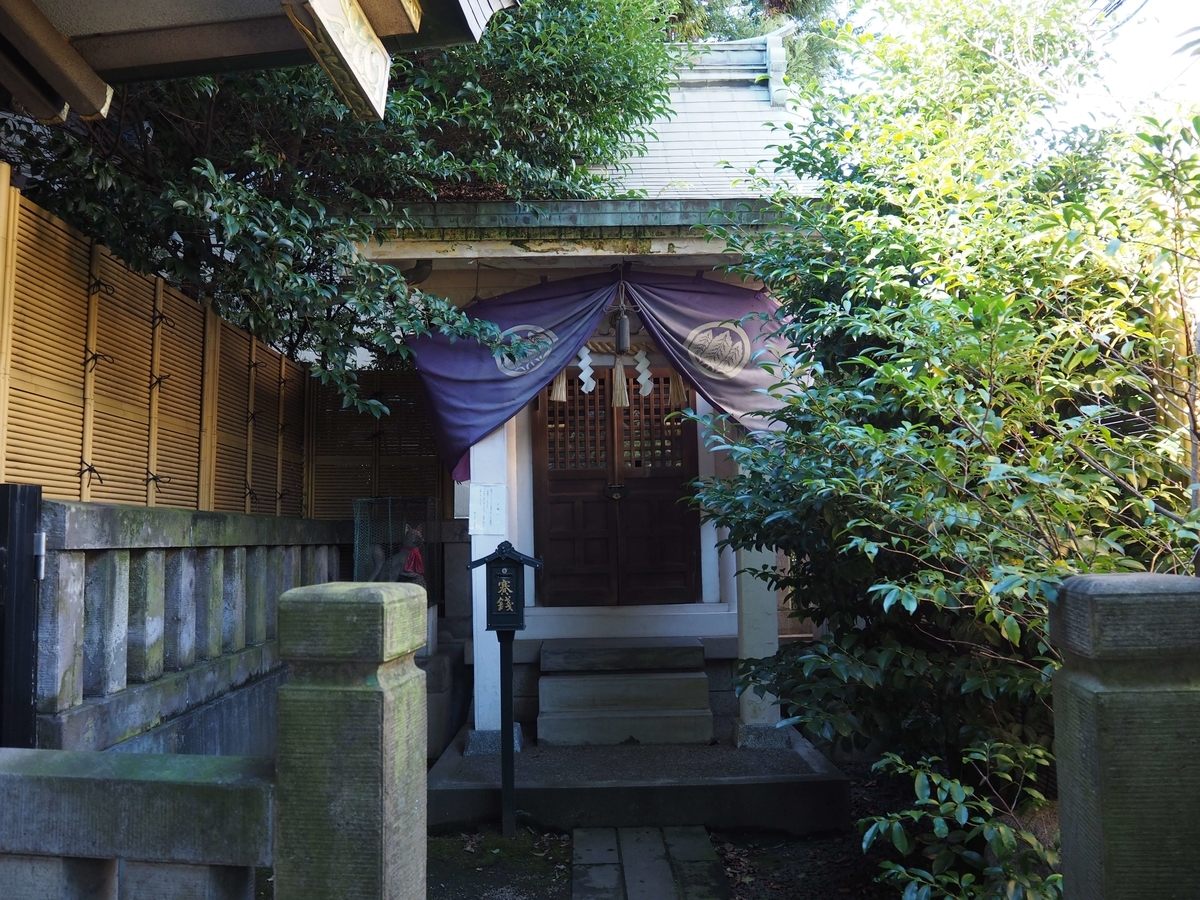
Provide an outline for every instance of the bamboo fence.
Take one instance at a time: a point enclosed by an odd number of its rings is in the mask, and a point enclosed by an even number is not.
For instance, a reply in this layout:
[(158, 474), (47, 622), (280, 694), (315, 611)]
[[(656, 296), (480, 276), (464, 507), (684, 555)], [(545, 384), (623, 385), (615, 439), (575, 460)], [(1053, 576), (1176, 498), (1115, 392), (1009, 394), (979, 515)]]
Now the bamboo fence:
[(307, 514), (305, 457), (312, 452), (305, 424), (310, 380), (303, 368), (156, 278), (134, 274), (100, 245), (27, 200), (10, 183), (8, 167), (0, 163), (0, 481), (41, 484), (47, 498), (288, 516)]

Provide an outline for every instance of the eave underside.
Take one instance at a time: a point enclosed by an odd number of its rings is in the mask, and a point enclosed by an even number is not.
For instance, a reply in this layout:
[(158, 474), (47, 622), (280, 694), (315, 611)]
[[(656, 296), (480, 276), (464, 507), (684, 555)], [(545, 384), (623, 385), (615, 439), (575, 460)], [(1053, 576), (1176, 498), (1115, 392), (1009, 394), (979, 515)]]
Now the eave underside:
[(649, 265), (696, 266), (711, 267), (738, 262), (739, 256), (705, 231), (705, 225), (723, 225), (753, 232), (774, 228), (770, 205), (762, 200), (672, 200), (553, 201), (531, 206), (509, 203), (453, 203), (420, 205), (409, 208), (414, 227), (362, 248), (369, 259), (407, 267), (418, 260), (433, 260), (435, 269), (475, 267), (482, 260), (495, 267), (526, 268), (532, 266), (563, 268), (630, 262)]

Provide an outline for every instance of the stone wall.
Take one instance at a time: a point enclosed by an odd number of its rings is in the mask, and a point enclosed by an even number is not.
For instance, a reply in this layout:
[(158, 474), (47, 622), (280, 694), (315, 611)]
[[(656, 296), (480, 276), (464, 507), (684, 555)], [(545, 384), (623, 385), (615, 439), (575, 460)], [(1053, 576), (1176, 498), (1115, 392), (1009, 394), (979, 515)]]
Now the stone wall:
[(15, 900), (66, 898), (73, 900), (185, 900), (251, 900), (256, 868), (272, 865), (274, 779), (270, 760), (181, 756), (141, 756), (63, 751), (0, 749), (0, 870), (0, 895)]
[[(40, 587), (37, 674), (38, 747), (84, 750), (118, 749), (162, 752), (271, 754), (270, 725), (258, 735), (241, 733), (247, 722), (272, 718), (281, 669), (276, 636), (276, 599), (289, 588), (338, 580), (339, 546), (352, 542), (347, 523), (84, 503), (44, 501), (41, 526), (47, 535), (46, 576)], [(244, 690), (237, 700), (218, 701)]]
[[(297, 587), (278, 597), (280, 656), (292, 677), (277, 691), (276, 758), (0, 749), (0, 896), (6, 900), (249, 900), (265, 894), (283, 900), (423, 900), (426, 893), (426, 758), (425, 674), (415, 664), (414, 653), (426, 640), (427, 596), (416, 584), (338, 584)], [(264, 878), (273, 867), (273, 888)]]

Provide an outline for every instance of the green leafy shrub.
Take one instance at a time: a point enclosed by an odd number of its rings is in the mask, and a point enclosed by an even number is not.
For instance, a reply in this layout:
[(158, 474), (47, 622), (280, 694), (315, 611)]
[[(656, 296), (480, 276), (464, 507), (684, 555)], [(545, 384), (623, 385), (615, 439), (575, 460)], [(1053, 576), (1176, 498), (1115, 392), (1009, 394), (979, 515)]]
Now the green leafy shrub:
[(709, 441), (738, 463), (737, 477), (703, 481), (697, 498), (736, 546), (779, 547), (791, 558), (787, 573), (762, 572), (824, 630), (821, 639), (742, 666), (742, 687), (778, 697), (785, 719), (836, 750), (883, 754), (886, 769), (914, 777), (914, 808), (863, 823), (865, 845), (888, 839), (898, 854), (882, 874), (909, 898), (1056, 898), (1061, 889), (1052, 837), (1038, 838), (1027, 825), (1043, 805), (1054, 734), (1049, 682), (1060, 661), (1048, 638), (1047, 615), (1064, 577), (1077, 572), (1193, 572), (1197, 545), (1194, 317), (1186, 305), (1200, 263), (1195, 124), (1149, 123), (1141, 136), (1051, 126), (1055, 100), (1086, 78), (1093, 56), (1082, 3), (1066, 1), (897, 0), (882, 4), (890, 37), (846, 29), (841, 36), (855, 79), (805, 97), (806, 121), (781, 151), (779, 165), (821, 180), (816, 197), (778, 197), (784, 227), (761, 236), (722, 232), (744, 256), (743, 270), (766, 284), (783, 304), (782, 334), (793, 350), (779, 366), (782, 432), (744, 439), (716, 428)]

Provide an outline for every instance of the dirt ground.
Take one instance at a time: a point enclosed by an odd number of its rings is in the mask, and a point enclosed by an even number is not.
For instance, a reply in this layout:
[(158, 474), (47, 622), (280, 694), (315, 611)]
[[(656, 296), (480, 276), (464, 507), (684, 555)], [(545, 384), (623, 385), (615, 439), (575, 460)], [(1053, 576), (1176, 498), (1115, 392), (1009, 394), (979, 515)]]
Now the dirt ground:
[[(884, 858), (883, 847), (877, 846), (864, 856), (859, 833), (849, 833), (796, 838), (785, 835), (759, 832), (724, 832), (711, 835), (714, 845), (724, 865), (737, 900), (835, 900), (840, 897), (852, 897), (858, 900), (894, 900), (898, 895), (896, 889), (875, 883), (879, 862)], [(911, 784), (877, 775), (866, 765), (840, 765), (851, 779), (851, 811), (853, 820), (904, 807), (911, 799)]]
[(428, 837), (428, 900), (569, 900), (571, 893), (571, 863), (572, 851), (570, 835), (540, 832), (528, 827), (519, 828), (515, 841), (504, 840), (497, 827), (487, 826), (475, 831)]
[[(711, 834), (714, 846), (723, 863), (736, 900), (833, 900), (848, 896), (860, 900), (895, 900), (897, 890), (875, 883), (882, 852), (876, 849), (864, 856), (859, 835), (855, 832), (800, 838), (765, 832), (723, 832)], [(428, 900), (569, 900), (571, 892), (571, 836), (540, 832), (526, 825), (515, 842), (505, 842), (494, 826), (472, 832), (429, 837)], [(911, 785), (875, 775), (868, 766), (842, 765), (852, 780), (851, 796), (853, 820), (898, 808), (910, 801)]]

